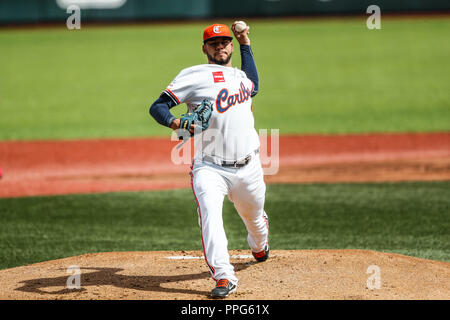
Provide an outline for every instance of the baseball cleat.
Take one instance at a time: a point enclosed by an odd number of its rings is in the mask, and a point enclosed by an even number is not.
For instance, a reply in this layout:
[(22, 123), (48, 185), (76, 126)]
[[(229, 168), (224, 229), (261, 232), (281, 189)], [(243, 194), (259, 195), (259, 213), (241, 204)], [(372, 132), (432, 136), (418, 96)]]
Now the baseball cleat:
[(226, 297), (230, 294), (236, 291), (237, 286), (228, 280), (226, 279), (222, 279), (217, 281), (216, 287), (211, 291), (211, 296), (214, 298), (224, 298)]
[(258, 262), (262, 262), (266, 261), (269, 257), (269, 246), (267, 243), (265, 247), (261, 252), (252, 252), (252, 254), (254, 257)]

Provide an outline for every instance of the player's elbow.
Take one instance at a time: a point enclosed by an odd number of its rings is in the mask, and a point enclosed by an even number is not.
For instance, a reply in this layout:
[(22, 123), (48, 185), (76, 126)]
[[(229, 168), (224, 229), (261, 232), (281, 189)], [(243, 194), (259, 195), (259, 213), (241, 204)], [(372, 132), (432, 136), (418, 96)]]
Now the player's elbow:
[(167, 103), (164, 99), (160, 97), (160, 98), (155, 101), (150, 107), (149, 110), (149, 114), (160, 124), (169, 127), (171, 122), (172, 122), (174, 117), (173, 116), (170, 112), (169, 110), (171, 105)]
[(254, 85), (253, 89), (251, 93), (251, 97), (252, 97), (256, 96), (259, 91), (259, 81), (257, 80), (253, 82), (254, 84)]
[(152, 117), (156, 119), (156, 117), (158, 110), (157, 112), (158, 106), (157, 101), (156, 101), (150, 106), (149, 111), (149, 113)]
[(164, 125), (165, 125), (164, 118), (165, 113), (163, 109), (165, 109), (163, 107), (157, 100), (151, 105), (149, 109), (149, 113), (159, 124)]

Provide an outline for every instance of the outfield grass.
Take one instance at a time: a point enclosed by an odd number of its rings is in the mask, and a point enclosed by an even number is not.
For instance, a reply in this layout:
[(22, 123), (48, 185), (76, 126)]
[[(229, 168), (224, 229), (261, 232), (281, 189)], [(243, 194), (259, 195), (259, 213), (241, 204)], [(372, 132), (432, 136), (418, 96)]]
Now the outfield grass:
[[(254, 21), (250, 23), (252, 44), (261, 79), (261, 91), (253, 101), (257, 128), (279, 128), (281, 133), (339, 133), (417, 131), (450, 131), (450, 89), (448, 80), (450, 48), (448, 37), (450, 29), (450, 19), (382, 19), (382, 30), (367, 30), (364, 18), (339, 19)], [(206, 23), (114, 27), (85, 27), (77, 31), (69, 31), (64, 28), (21, 30), (0, 30), (0, 139), (50, 139), (168, 135), (168, 130), (156, 124), (148, 114), (148, 107), (182, 68), (206, 62), (201, 50), (201, 36)], [(240, 66), (239, 53), (237, 49), (234, 59), (235, 66)], [(178, 116), (186, 108), (180, 107), (174, 111)]]
[[(366, 249), (399, 253), (419, 257), (445, 261), (450, 261), (450, 217), (448, 213), (450, 182), (420, 182), (415, 183), (283, 185), (268, 185), (266, 208), (270, 221), (270, 242), (273, 249)], [(86, 253), (120, 251), (177, 250), (201, 250), (200, 230), (197, 224), (197, 215), (191, 190), (181, 190), (100, 194), (0, 199), (1, 222), (0, 227), (0, 269)], [(229, 242), (229, 249), (248, 249), (245, 228), (230, 202), (225, 199), (224, 220)]]

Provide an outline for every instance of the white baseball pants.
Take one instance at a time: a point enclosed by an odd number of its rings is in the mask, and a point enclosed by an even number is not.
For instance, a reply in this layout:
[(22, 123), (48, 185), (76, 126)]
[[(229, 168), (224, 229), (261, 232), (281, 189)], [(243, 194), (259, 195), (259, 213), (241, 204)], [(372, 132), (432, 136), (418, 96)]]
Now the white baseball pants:
[(238, 280), (234, 272), (234, 267), (230, 264), (228, 250), (228, 243), (223, 223), (222, 214), (224, 198), (227, 194), (245, 224), (248, 234), (247, 240), (250, 248), (253, 252), (263, 251), (268, 241), (269, 226), (267, 216), (264, 210), (265, 194), (266, 189), (263, 172), (260, 161), (259, 154), (253, 154), (253, 157), (246, 166), (239, 168), (225, 168), (218, 165), (200, 160), (195, 160), (192, 167), (191, 178), (192, 187), (196, 201), (203, 248), (205, 259), (214, 280), (227, 279), (237, 285)]

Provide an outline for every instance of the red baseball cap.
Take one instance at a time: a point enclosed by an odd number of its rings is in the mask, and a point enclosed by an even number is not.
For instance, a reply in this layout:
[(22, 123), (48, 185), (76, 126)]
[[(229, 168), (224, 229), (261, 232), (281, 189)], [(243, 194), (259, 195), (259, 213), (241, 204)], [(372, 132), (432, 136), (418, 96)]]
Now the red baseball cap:
[(231, 39), (229, 40), (233, 39), (230, 30), (227, 25), (219, 24), (214, 24), (209, 26), (204, 29), (203, 38), (203, 42), (205, 43), (209, 40), (219, 37), (225, 37)]

